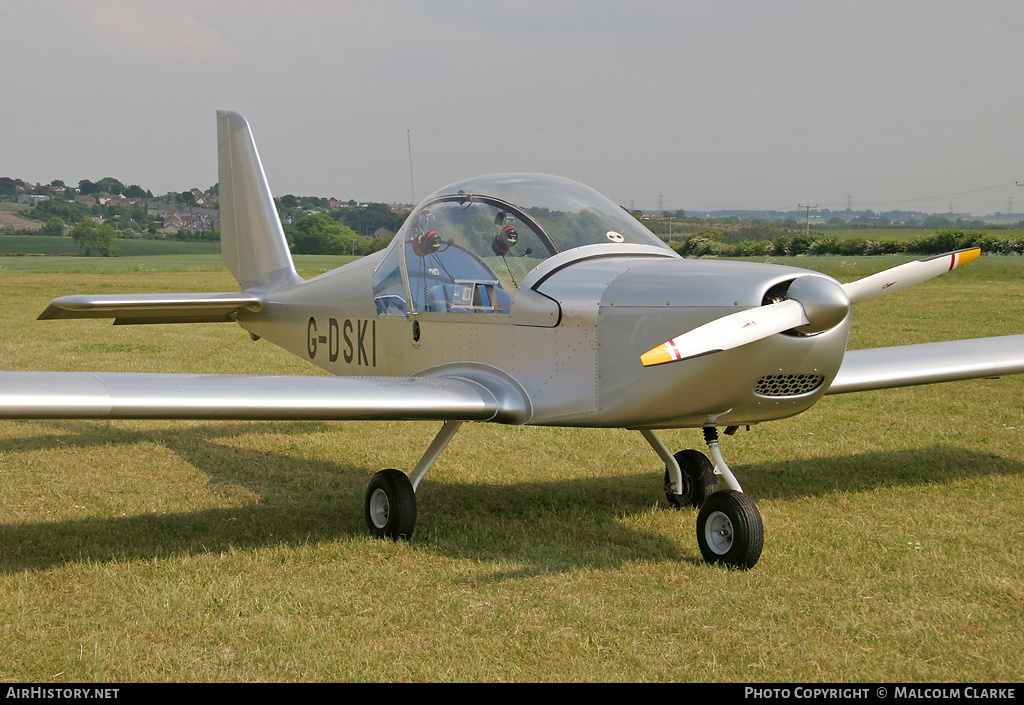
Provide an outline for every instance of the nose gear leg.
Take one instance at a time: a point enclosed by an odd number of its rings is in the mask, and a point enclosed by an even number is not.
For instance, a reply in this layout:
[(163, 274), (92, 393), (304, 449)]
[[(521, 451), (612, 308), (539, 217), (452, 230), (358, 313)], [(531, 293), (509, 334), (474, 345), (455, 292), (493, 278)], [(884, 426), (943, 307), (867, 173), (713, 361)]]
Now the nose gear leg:
[(703, 428), (705, 442), (708, 447), (710, 456), (714, 462), (714, 471), (716, 475), (721, 475), (727, 488), (739, 492), (743, 492), (742, 488), (726, 463), (719, 448), (717, 427), (711, 426), (707, 426)]

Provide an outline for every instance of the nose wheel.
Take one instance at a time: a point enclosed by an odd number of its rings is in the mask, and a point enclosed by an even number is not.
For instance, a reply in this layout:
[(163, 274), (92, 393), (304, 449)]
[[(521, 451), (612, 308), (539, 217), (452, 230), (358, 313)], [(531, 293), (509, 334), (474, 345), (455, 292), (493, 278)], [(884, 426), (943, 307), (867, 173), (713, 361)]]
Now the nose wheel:
[(754, 502), (744, 493), (733, 490), (724, 490), (713, 493), (702, 505), (697, 520), (697, 539), (703, 559), (709, 563), (720, 563), (740, 568), (750, 569), (758, 562), (763, 546), (764, 534), (761, 516)]
[[(719, 447), (717, 429), (711, 425), (703, 429), (711, 460), (697, 450), (685, 450), (672, 454), (653, 430), (640, 431), (652, 447), (665, 462), (665, 492), (669, 505), (676, 509), (688, 506), (699, 508), (696, 531), (701, 554), (706, 562), (746, 569), (752, 568), (758, 561), (763, 548), (764, 532), (760, 513), (753, 501), (745, 494), (723, 458)], [(720, 477), (727, 489), (717, 490)]]

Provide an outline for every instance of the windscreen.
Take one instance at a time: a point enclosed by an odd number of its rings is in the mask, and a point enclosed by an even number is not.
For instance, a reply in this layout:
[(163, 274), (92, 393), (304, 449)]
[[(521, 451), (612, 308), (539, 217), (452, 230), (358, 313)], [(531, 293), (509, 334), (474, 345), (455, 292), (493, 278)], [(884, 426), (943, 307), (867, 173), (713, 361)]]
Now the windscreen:
[[(664, 243), (625, 210), (587, 186), (565, 179), (542, 175), (510, 174), (477, 178), (457, 183), (433, 193), (408, 217), (375, 277), (375, 293), (380, 307), (383, 294), (391, 301), (402, 299), (393, 313), (405, 313), (409, 305), (420, 311), (462, 310), (507, 311), (506, 302), (530, 270), (548, 257), (578, 247), (596, 244), (645, 244), (665, 247)], [(475, 305), (466, 306), (450, 300), (454, 292), (467, 297), (476, 290)], [(395, 285), (398, 266), (405, 273), (406, 288), (400, 297)], [(479, 302), (492, 300), (490, 309)], [(449, 301), (437, 303), (445, 295)]]

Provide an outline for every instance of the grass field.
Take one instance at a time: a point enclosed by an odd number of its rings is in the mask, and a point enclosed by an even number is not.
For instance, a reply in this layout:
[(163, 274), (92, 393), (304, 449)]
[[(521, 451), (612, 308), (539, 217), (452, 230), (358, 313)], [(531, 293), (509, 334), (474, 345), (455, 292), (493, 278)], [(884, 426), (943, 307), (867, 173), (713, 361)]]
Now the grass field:
[[(1018, 682), (1024, 672), (1024, 376), (830, 397), (797, 418), (756, 427), (723, 440), (725, 457), (763, 513), (767, 543), (760, 563), (749, 572), (703, 564), (694, 537), (696, 512), (667, 510), (661, 488), (662, 465), (637, 432), (465, 425), (420, 487), (417, 533), (408, 544), (369, 539), (362, 519), (362, 495), (372, 473), (386, 466), (410, 470), (439, 427), (434, 423), (98, 422), (0, 422), (0, 681), (707, 681)], [(5, 310), (0, 355), (5, 369), (218, 372), (309, 374), (315, 369), (230, 325), (112, 327), (107, 321), (34, 321), (52, 297), (76, 293), (237, 290), (216, 262), (179, 260), (125, 269), (43, 272), (0, 269)], [(853, 347), (1016, 333), (1024, 331), (1024, 258), (986, 257), (939, 279), (855, 308)], [(791, 261), (849, 280), (909, 258), (800, 258)], [(697, 430), (664, 433), (672, 448), (701, 447)], [(311, 260), (298, 266), (311, 274), (330, 264)]]

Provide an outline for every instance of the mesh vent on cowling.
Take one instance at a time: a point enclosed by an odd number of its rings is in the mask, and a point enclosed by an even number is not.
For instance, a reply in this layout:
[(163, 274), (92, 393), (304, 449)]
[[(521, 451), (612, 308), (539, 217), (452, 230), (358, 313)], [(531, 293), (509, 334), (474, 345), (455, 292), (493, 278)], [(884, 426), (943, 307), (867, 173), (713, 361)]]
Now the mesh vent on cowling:
[(806, 394), (815, 390), (824, 382), (824, 376), (814, 374), (781, 374), (779, 375), (768, 375), (761, 378), (755, 386), (755, 393), (764, 396), (776, 397), (795, 396)]

